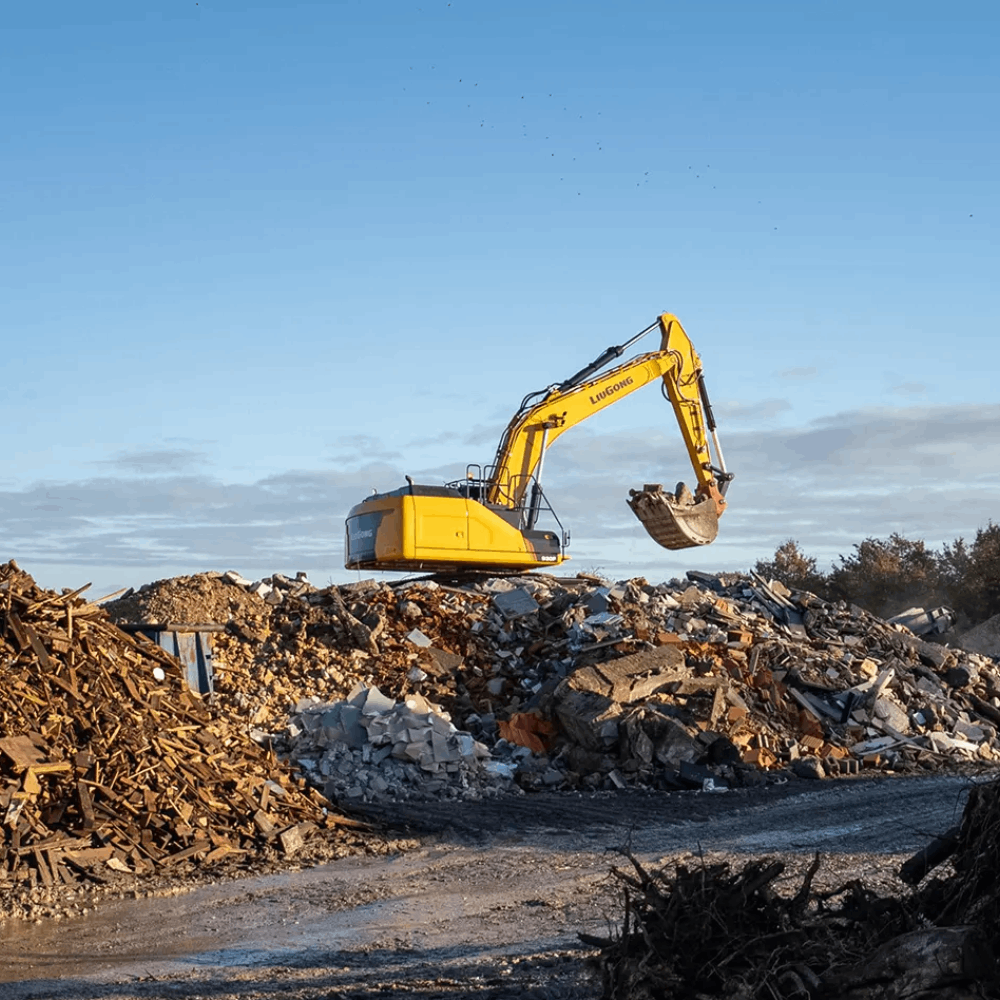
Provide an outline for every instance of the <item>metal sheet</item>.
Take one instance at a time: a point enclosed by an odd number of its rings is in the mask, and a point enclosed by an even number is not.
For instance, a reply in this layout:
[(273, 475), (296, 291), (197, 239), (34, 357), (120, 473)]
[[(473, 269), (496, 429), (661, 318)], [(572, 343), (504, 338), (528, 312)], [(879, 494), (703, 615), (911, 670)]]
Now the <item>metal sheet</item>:
[(149, 631), (145, 633), (163, 649), (180, 660), (184, 667), (186, 681), (191, 689), (205, 695), (212, 694), (214, 690), (214, 671), (212, 633), (208, 631)]

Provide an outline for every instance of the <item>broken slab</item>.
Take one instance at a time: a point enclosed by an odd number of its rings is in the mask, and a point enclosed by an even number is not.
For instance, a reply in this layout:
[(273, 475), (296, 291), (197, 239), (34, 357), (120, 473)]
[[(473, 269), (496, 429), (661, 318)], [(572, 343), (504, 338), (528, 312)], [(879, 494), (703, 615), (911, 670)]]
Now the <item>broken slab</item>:
[(539, 610), (540, 605), (528, 591), (520, 587), (509, 591), (493, 594), (493, 604), (506, 620), (510, 620), (533, 614)]
[(424, 633), (418, 629), (412, 629), (405, 637), (407, 641), (421, 648), (429, 648), (432, 644), (432, 640)]
[(948, 631), (954, 624), (956, 619), (955, 612), (948, 608), (942, 606), (930, 610), (919, 607), (910, 608), (885, 620), (891, 624), (901, 625), (916, 635), (928, 635), (941, 634)]
[(587, 749), (602, 752), (617, 744), (619, 734), (617, 721), (622, 713), (622, 707), (607, 696), (596, 692), (565, 688), (555, 702), (555, 713), (563, 730), (572, 742)]
[(642, 718), (643, 728), (652, 741), (655, 760), (665, 767), (678, 768), (683, 762), (695, 760), (702, 752), (702, 747), (680, 722), (659, 712), (651, 711)]
[(560, 684), (555, 693), (557, 703), (565, 690), (585, 691), (602, 695), (617, 703), (628, 704), (644, 700), (671, 683), (689, 679), (690, 673), (687, 668), (684, 654), (677, 646), (665, 645), (576, 670)]

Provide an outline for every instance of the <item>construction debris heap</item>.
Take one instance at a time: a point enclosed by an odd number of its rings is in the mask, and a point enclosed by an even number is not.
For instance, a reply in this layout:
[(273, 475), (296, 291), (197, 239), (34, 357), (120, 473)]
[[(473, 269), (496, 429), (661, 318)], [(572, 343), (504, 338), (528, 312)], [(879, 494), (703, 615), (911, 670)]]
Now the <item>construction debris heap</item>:
[[(288, 717), (346, 700), (357, 685), (377, 688), (395, 702), (418, 696), (447, 712), (457, 728), (486, 745), (497, 760), (516, 763), (520, 788), (608, 789), (633, 785), (664, 788), (726, 788), (759, 781), (779, 772), (817, 779), (874, 770), (913, 771), (1000, 760), (1000, 686), (990, 658), (937, 643), (846, 603), (830, 603), (752, 575), (690, 573), (687, 580), (653, 585), (642, 579), (613, 583), (596, 577), (558, 578), (542, 575), (446, 585), (439, 579), (313, 587), (303, 575), (250, 582), (233, 573), (157, 583), (107, 607), (122, 622), (146, 606), (146, 620), (203, 617), (206, 598), (230, 615), (216, 641), (216, 691), (220, 703), (263, 733), (282, 734), (286, 749), (302, 742), (300, 732), (288, 730)], [(434, 776), (427, 775), (427, 794), (437, 794)], [(186, 589), (194, 607), (176, 603)], [(240, 616), (252, 600), (251, 620)], [(360, 787), (343, 776), (344, 789)]]
[[(338, 809), (420, 798), (476, 798), (544, 789), (608, 790), (628, 787), (720, 791), (796, 776), (815, 779), (859, 773), (990, 766), (1000, 759), (1000, 687), (993, 659), (919, 637), (903, 625), (750, 575), (692, 573), (668, 583), (546, 576), (462, 581), (438, 578), (314, 587), (303, 575), (249, 581), (232, 572), (162, 580), (100, 607), (71, 592), (43, 591), (12, 562), (0, 568), (0, 900), (4, 912), (16, 912), (15, 900), (67, 885), (261, 863), (294, 855), (321, 842), (357, 846), (377, 843), (359, 822), (340, 815)], [(179, 662), (142, 633), (206, 629), (214, 641), (214, 694), (204, 698), (187, 688)], [(908, 612), (906, 620), (939, 631), (943, 616)]]

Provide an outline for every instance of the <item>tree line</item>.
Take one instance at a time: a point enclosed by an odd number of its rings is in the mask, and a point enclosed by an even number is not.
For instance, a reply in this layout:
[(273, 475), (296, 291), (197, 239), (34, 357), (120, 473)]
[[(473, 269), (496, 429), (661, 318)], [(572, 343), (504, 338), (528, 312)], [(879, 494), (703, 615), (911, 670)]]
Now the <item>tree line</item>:
[(753, 569), (763, 577), (779, 580), (791, 588), (807, 590), (827, 600), (843, 600), (856, 604), (881, 617), (889, 617), (915, 606), (932, 607), (946, 604), (959, 616), (958, 627), (976, 624), (1000, 613), (1000, 525), (991, 522), (979, 530), (971, 543), (959, 538), (935, 551), (920, 540), (911, 540), (895, 532), (886, 539), (868, 538), (854, 545), (852, 555), (840, 555), (830, 571), (824, 573), (817, 569), (816, 559), (805, 554), (795, 539), (789, 539), (777, 547), (771, 559), (758, 561)]

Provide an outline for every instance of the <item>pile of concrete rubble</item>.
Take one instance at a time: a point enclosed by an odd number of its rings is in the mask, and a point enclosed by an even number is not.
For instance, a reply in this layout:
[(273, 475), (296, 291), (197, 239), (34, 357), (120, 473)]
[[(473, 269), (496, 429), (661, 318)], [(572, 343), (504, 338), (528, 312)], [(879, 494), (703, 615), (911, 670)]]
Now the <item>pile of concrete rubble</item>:
[(457, 730), (447, 713), (415, 693), (399, 704), (375, 689), (359, 685), (345, 701), (332, 704), (303, 702), (288, 723), (285, 752), (331, 801), (393, 801), (428, 797), (479, 797), (509, 791), (514, 768), (491, 758), (490, 750), (467, 732)]
[[(991, 658), (920, 638), (900, 623), (888, 623), (855, 606), (828, 602), (752, 575), (688, 573), (688, 579), (653, 585), (642, 579), (615, 583), (583, 574), (573, 579), (539, 575), (468, 582), (431, 579), (314, 588), (303, 575), (248, 582), (234, 573), (203, 576), (238, 609), (250, 597), (269, 613), (246, 624), (235, 612), (216, 641), (216, 690), (220, 705), (262, 730), (285, 736), (287, 753), (316, 762), (314, 780), (337, 798), (373, 799), (386, 794), (483, 794), (483, 783), (456, 781), (420, 767), (421, 742), (384, 755), (387, 739), (344, 740), (332, 735), (337, 727), (314, 722), (334, 710), (328, 706), (357, 699), (359, 684), (405, 706), (417, 696), (491, 753), (475, 760), (514, 767), (520, 789), (646, 787), (723, 789), (790, 773), (815, 778), (874, 770), (934, 769), (1000, 760), (1000, 687)], [(941, 631), (947, 612), (906, 612), (928, 635)], [(137, 597), (153, 602), (167, 580), (129, 596), (134, 617)], [(386, 761), (411, 770), (409, 779), (380, 772)], [(321, 730), (327, 743), (303, 748), (304, 736)], [(115, 601), (107, 609), (121, 622)]]

